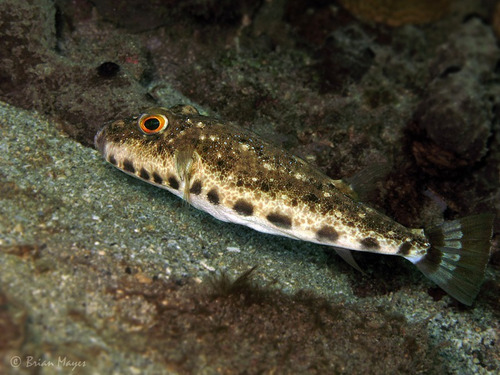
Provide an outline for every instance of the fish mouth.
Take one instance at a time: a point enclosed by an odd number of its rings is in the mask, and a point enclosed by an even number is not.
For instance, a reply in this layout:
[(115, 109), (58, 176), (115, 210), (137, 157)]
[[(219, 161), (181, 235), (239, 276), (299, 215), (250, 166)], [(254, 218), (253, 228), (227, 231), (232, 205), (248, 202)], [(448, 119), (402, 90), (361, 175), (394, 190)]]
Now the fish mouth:
[(102, 154), (104, 154), (104, 149), (106, 144), (105, 133), (107, 126), (103, 126), (96, 134), (94, 138), (94, 144), (96, 149)]

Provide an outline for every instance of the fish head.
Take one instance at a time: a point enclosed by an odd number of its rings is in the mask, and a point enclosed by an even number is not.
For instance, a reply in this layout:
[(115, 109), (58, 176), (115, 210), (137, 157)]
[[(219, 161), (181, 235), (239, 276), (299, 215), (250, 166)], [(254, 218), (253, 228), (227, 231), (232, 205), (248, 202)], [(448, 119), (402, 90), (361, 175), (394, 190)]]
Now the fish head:
[(163, 181), (170, 179), (171, 171), (176, 168), (176, 159), (180, 149), (185, 150), (195, 144), (199, 135), (199, 127), (195, 126), (199, 121), (191, 121), (200, 115), (192, 106), (179, 106), (168, 109), (160, 107), (148, 108), (141, 113), (131, 117), (117, 120), (106, 125), (96, 133), (94, 141), (96, 149), (100, 152), (104, 159), (119, 169), (129, 174), (152, 183), (161, 185)]
[(110, 145), (118, 146), (128, 148), (144, 149), (152, 143), (159, 143), (171, 132), (172, 126), (176, 121), (175, 116), (171, 111), (161, 107), (153, 107), (147, 109), (140, 114), (123, 119), (116, 120), (102, 127), (95, 136), (94, 143), (97, 150), (106, 158), (108, 150)]

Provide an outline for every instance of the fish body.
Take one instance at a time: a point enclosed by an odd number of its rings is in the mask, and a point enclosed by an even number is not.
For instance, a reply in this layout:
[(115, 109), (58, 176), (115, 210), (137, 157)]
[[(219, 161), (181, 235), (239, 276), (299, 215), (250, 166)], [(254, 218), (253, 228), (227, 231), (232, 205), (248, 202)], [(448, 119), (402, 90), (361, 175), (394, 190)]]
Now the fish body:
[[(479, 215), (450, 222), (427, 230), (406, 228), (383, 214), (354, 199), (355, 193), (348, 184), (340, 180), (333, 180), (305, 161), (262, 139), (253, 132), (215, 118), (200, 115), (193, 106), (177, 106), (170, 108), (150, 108), (140, 115), (111, 123), (96, 133), (95, 144), (106, 160), (124, 172), (167, 190), (220, 220), (244, 225), (261, 232), (332, 246), (350, 263), (356, 266), (348, 250), (353, 250), (403, 256), (415, 264), (430, 278), (462, 303), (471, 304), (478, 291), (489, 256), (492, 221), (492, 215)], [(475, 255), (470, 257), (467, 249), (463, 249), (465, 242)]]

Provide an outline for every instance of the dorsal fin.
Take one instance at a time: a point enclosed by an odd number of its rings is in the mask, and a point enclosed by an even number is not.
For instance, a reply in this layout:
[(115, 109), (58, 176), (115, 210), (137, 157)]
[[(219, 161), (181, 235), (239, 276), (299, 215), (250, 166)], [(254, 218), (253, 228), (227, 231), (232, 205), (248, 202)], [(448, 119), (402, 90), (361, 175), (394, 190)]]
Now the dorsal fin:
[(352, 188), (345, 180), (340, 179), (338, 180), (333, 180), (331, 181), (332, 183), (339, 191), (348, 196), (352, 199), (356, 201), (359, 201), (360, 199), (358, 195)]
[(341, 182), (348, 187), (344, 189), (352, 192), (346, 194), (356, 200), (366, 201), (368, 197), (374, 190), (376, 183), (380, 181), (386, 176), (390, 169), (389, 163), (376, 163), (378, 164), (373, 164), (361, 170), (352, 176), (341, 180), (335, 180)]

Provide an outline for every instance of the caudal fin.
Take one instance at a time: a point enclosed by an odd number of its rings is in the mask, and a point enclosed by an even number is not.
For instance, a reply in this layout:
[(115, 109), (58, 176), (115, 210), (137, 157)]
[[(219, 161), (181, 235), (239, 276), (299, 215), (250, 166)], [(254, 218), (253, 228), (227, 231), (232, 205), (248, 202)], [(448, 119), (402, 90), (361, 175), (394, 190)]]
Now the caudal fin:
[(487, 214), (481, 214), (445, 222), (441, 225), (426, 229), (425, 233), (431, 244), (425, 256), (414, 263), (425, 275), (437, 284), (450, 295), (466, 305), (471, 305), (478, 293), (483, 280), (490, 253), (493, 219), (495, 215)]

